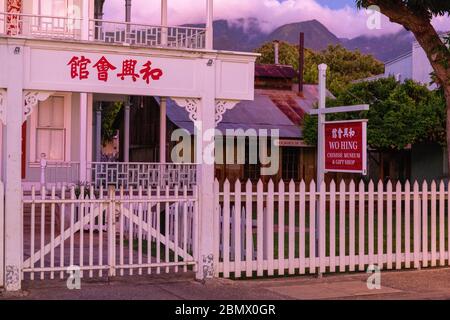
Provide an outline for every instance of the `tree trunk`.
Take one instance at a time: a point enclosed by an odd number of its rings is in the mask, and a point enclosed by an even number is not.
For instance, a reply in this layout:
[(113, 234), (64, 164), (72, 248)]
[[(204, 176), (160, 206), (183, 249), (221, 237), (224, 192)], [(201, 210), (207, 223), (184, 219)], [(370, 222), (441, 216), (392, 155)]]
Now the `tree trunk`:
[(447, 113), (446, 122), (446, 131), (447, 151), (447, 175), (450, 175), (450, 84), (447, 84), (444, 89), (445, 96), (446, 102), (446, 109)]

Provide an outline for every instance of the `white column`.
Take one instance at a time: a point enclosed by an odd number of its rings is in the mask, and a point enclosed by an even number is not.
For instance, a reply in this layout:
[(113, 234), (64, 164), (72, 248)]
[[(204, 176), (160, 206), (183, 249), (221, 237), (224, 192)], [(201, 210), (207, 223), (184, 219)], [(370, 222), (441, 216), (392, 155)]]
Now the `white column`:
[(89, 4), (90, 0), (83, 0), (82, 5), (82, 14), (81, 19), (82, 17), (81, 28), (81, 32), (82, 40), (89, 40), (89, 11)]
[[(319, 113), (318, 118), (318, 133), (317, 156), (317, 191), (320, 191), (321, 185), (324, 181), (325, 175), (325, 159), (325, 152), (324, 135), (325, 133), (324, 128), (326, 119), (326, 115), (323, 113)], [(319, 98), (318, 109), (326, 109), (326, 78), (327, 64), (321, 64), (318, 66), (319, 72)], [(316, 252), (316, 256), (319, 256), (320, 240), (320, 232), (319, 227), (317, 227), (315, 232)], [(316, 201), (316, 225), (320, 226), (320, 214), (321, 210), (325, 210), (325, 208), (321, 208), (320, 201)]]
[(80, 138), (79, 142), (79, 157), (80, 155), (79, 178), (80, 182), (86, 182), (87, 166), (87, 119), (88, 93), (80, 93), (80, 124), (79, 129), (80, 127), (79, 138)]
[(199, 217), (198, 238), (199, 242), (198, 255), (198, 259), (199, 267), (196, 276), (197, 279), (202, 280), (211, 277), (215, 270), (218, 266), (214, 266), (209, 257), (213, 257), (213, 250), (214, 200), (214, 131), (210, 131), (215, 128), (215, 62), (210, 66), (206, 65), (209, 58), (205, 58), (204, 65), (205, 73), (203, 88), (203, 94), (200, 109), (198, 113), (198, 117), (199, 121), (196, 122), (196, 152), (196, 163), (198, 163), (197, 175), (199, 195)]
[(5, 201), (5, 286), (7, 291), (17, 291), (21, 289), (21, 274), (23, 250), (22, 225), (23, 218), (22, 213), (21, 159), (22, 153), (21, 147), (23, 114), (23, 79), (24, 51), (23, 42), (8, 43), (7, 63), (5, 63), (8, 71), (7, 104), (5, 144), (4, 165)]
[(96, 147), (95, 145), (96, 154), (95, 161), (100, 162), (101, 162), (101, 158), (102, 144), (101, 138), (102, 120), (102, 105), (100, 101), (96, 110)]
[(161, 43), (163, 46), (167, 45), (168, 39), (168, 28), (167, 30), (168, 22), (168, 7), (167, 0), (161, 0), (161, 24), (162, 28), (161, 37)]
[(123, 148), (124, 156), (124, 162), (129, 162), (130, 146), (130, 107), (131, 107), (129, 103), (127, 103), (126, 105), (125, 103), (124, 122), (124, 150)]
[[(319, 112), (318, 119), (318, 146), (317, 170), (317, 187), (320, 188), (320, 184), (324, 181), (324, 129), (324, 125), (326, 118), (325, 114)], [(319, 70), (319, 102), (318, 109), (326, 109), (326, 78), (327, 64), (322, 64), (318, 66)]]
[(160, 155), (159, 160), (160, 158), (160, 163), (166, 163), (166, 141), (167, 125), (166, 121), (167, 105), (167, 99), (162, 97), (161, 99), (160, 108)]
[(206, 13), (207, 17), (206, 26), (206, 49), (211, 50), (213, 49), (213, 21), (214, 17), (213, 4), (213, 0), (206, 0)]

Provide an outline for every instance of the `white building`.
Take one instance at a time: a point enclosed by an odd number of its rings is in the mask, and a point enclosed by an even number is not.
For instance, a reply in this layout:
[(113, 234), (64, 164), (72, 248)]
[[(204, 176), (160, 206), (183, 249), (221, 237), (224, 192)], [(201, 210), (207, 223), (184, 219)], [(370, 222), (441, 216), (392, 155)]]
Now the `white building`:
[[(4, 212), (0, 209), (0, 286), (4, 285), (9, 290), (18, 290), (24, 275), (40, 263), (41, 271), (64, 271), (67, 266), (62, 257), (59, 269), (51, 262), (44, 262), (44, 255), (52, 255), (60, 239), (52, 234), (49, 243), (42, 242), (40, 262), (36, 260), (34, 245), (34, 225), (31, 232), (31, 258), (24, 253), (25, 239), (23, 228), (26, 212), (22, 215), (25, 201), (36, 194), (29, 189), (39, 187), (52, 175), (57, 190), (75, 183), (93, 183), (99, 188), (106, 176), (118, 180), (127, 186), (163, 188), (181, 187), (186, 184), (198, 186), (198, 196), (194, 201), (200, 217), (193, 233), (203, 238), (193, 257), (199, 279), (209, 276), (213, 267), (211, 256), (212, 250), (211, 231), (213, 204), (214, 164), (201, 161), (207, 154), (211, 155), (210, 141), (205, 141), (202, 133), (215, 128), (224, 113), (238, 102), (254, 98), (254, 65), (257, 55), (248, 53), (222, 52), (213, 49), (213, 0), (205, 0), (206, 28), (168, 26), (167, 0), (161, 0), (161, 24), (157, 26), (94, 19), (94, 0), (0, 0), (0, 69), (1, 169), (1, 179), (4, 185)], [(160, 114), (160, 163), (153, 164), (109, 163), (99, 163), (100, 138), (100, 125), (94, 107), (97, 101), (126, 101), (129, 95), (160, 97), (161, 109), (165, 111), (165, 98), (169, 97), (188, 111), (190, 119), (201, 126), (196, 138), (196, 164), (166, 164), (165, 113)], [(125, 107), (125, 137), (129, 128), (129, 107)], [(175, 191), (165, 194), (167, 198), (178, 197)], [(126, 139), (123, 145), (126, 155), (128, 146)], [(85, 228), (81, 222), (77, 230)]]
[(408, 52), (390, 61), (385, 64), (385, 72), (384, 77), (393, 76), (400, 81), (403, 81), (407, 79), (411, 79), (417, 82), (427, 85), (431, 89), (435, 89), (437, 85), (432, 83), (431, 73), (434, 71), (425, 52), (418, 42), (414, 41), (412, 45), (411, 51)]

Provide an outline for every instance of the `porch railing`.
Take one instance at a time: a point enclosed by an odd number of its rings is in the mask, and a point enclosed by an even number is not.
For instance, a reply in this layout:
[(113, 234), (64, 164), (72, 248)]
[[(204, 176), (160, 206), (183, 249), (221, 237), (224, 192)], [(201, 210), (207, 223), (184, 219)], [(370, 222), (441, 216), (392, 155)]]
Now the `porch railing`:
[(205, 41), (206, 29), (202, 28), (187, 27), (181, 26), (173, 26), (167, 27), (151, 25), (130, 23), (101, 20), (90, 20), (90, 40), (99, 42), (125, 44), (148, 47), (156, 47), (163, 46), (176, 48), (193, 49), (205, 49)]
[(150, 187), (154, 188), (159, 187), (163, 189), (167, 187), (171, 189), (177, 187), (182, 188), (186, 185), (190, 190), (196, 183), (196, 164), (180, 164), (142, 163), (129, 163), (107, 162), (94, 162), (89, 164), (88, 175), (96, 188), (111, 186), (118, 188), (122, 187), (127, 188), (132, 187), (136, 188), (141, 187), (146, 188)]
[[(206, 45), (206, 28), (200, 28), (181, 26), (161, 26), (91, 19), (89, 21), (89, 41), (114, 44), (123, 44), (146, 47), (166, 47), (186, 49), (204, 49)], [(0, 35), (13, 36), (25, 36), (37, 38), (56, 39), (82, 40), (82, 32), (83, 18), (52, 16), (10, 13), (0, 12)]]
[(39, 38), (62, 39), (72, 39), (77, 40), (81, 39), (81, 26), (82, 19), (78, 18), (70, 17), (53, 16), (39, 15), (8, 13), (1, 12), (0, 15), (0, 34), (11, 36), (29, 36)]
[[(159, 186), (163, 191), (167, 187), (172, 190), (177, 186), (181, 189), (185, 186), (190, 190), (196, 185), (196, 165), (192, 164), (130, 163), (108, 162), (92, 162), (87, 164), (87, 175), (86, 173), (87, 184), (93, 185), (96, 188), (113, 186), (117, 188), (123, 187), (127, 189), (131, 187), (138, 189), (139, 187), (148, 188), (155, 188)], [(55, 186), (59, 188), (63, 186), (69, 187), (80, 183), (80, 162), (54, 162), (41, 160), (39, 167), (39, 180), (34, 181), (37, 185), (49, 187)], [(33, 184), (33, 180), (28, 182)]]

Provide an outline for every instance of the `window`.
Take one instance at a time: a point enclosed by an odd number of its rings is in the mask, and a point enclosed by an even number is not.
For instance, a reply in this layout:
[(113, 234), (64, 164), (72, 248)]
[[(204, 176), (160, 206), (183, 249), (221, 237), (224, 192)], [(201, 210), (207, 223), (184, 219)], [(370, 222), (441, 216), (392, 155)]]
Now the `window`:
[(64, 125), (64, 98), (60, 97), (50, 97), (47, 101), (39, 103), (38, 112), (38, 118), (36, 132), (36, 158), (40, 158), (44, 154), (47, 160), (64, 161), (65, 130)]
[(299, 171), (300, 157), (300, 148), (291, 148), (287, 147), (282, 149), (282, 179), (285, 181), (291, 181), (289, 180), (299, 181), (300, 179)]
[(59, 162), (63, 162), (70, 161), (70, 150), (69, 141), (70, 131), (70, 111), (69, 98), (65, 96), (51, 96), (46, 101), (40, 102), (33, 113), (31, 118), (30, 147), (30, 162), (38, 163), (43, 155), (48, 161)]

